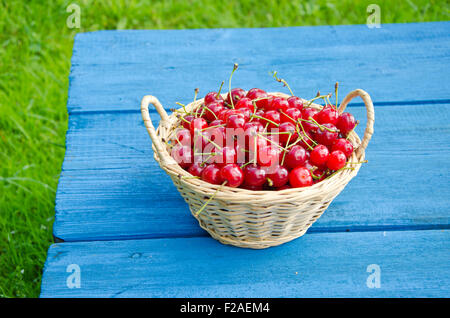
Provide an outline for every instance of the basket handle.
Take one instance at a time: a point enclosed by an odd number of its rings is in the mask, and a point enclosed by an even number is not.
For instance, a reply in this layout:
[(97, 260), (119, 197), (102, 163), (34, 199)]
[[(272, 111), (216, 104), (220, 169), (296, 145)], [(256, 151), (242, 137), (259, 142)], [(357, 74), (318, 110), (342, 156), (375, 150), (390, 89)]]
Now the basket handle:
[(357, 157), (360, 157), (365, 150), (373, 134), (374, 130), (374, 122), (375, 116), (373, 103), (368, 93), (360, 89), (356, 89), (348, 94), (343, 100), (340, 105), (338, 110), (339, 114), (343, 113), (347, 105), (351, 100), (357, 96), (361, 97), (365, 105), (367, 113), (367, 122), (365, 130), (363, 139), (360, 145), (356, 150)]
[(145, 126), (156, 149), (156, 151), (161, 161), (162, 165), (166, 165), (176, 163), (174, 159), (170, 156), (169, 156), (162, 143), (161, 139), (157, 136), (156, 131), (151, 120), (149, 112), (149, 104), (152, 104), (156, 109), (161, 118), (161, 122), (160, 125), (165, 125), (168, 121), (169, 117), (161, 104), (158, 99), (154, 96), (150, 95), (143, 96), (141, 103), (141, 112), (142, 116)]

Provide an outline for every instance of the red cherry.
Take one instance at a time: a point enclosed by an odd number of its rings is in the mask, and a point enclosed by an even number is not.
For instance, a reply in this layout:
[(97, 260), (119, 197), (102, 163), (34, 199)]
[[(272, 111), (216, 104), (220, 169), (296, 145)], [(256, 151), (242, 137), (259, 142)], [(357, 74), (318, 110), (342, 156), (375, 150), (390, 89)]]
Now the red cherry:
[(327, 147), (323, 145), (318, 145), (311, 151), (310, 158), (310, 162), (314, 165), (318, 166), (318, 167), (322, 166), (327, 162), (329, 154), (329, 151)]
[[(268, 104), (268, 98), (267, 100), (268, 94), (263, 90), (258, 88), (254, 88), (250, 90), (247, 93), (246, 97), (250, 98), (251, 100), (260, 99), (262, 100), (256, 101), (256, 104), (258, 108), (266, 108)], [(266, 99), (261, 99), (261, 98), (265, 98)]]
[(190, 124), (193, 119), (194, 119), (196, 118), (192, 115), (187, 115), (182, 118), (185, 120), (182, 120), (182, 124), (184, 128), (189, 129), (190, 129)]
[(193, 154), (190, 146), (183, 146), (178, 144), (173, 147), (171, 151), (171, 155), (178, 164), (184, 169), (188, 168), (192, 163), (193, 161)]
[(186, 129), (182, 128), (184, 129), (178, 129), (176, 132), (176, 142), (178, 142), (185, 146), (190, 146), (192, 142), (192, 140), (190, 130)]
[(243, 128), (246, 122), (246, 120), (243, 114), (240, 113), (236, 114), (230, 114), (227, 120), (227, 128), (232, 128), (236, 129), (239, 128)]
[(201, 165), (201, 163), (195, 162), (189, 167), (188, 172), (194, 176), (201, 177), (201, 175), (204, 169), (204, 166)]
[(271, 173), (267, 175), (271, 182), (271, 186), (276, 188), (284, 186), (288, 181), (288, 177), (289, 173), (287, 169), (283, 166), (277, 165), (277, 166), (273, 168)]
[(208, 121), (213, 121), (217, 119), (219, 117), (217, 117), (220, 111), (224, 109), (224, 106), (220, 103), (216, 102), (212, 102), (206, 106), (205, 105), (204, 116)]
[(214, 149), (212, 152), (216, 153), (215, 159), (215, 163), (219, 166), (222, 166), (227, 164), (236, 163), (237, 156), (235, 148), (226, 146), (227, 147), (223, 147), (220, 151), (219, 149)]
[(326, 170), (319, 168), (311, 172), (311, 170), (310, 169), (311, 174), (313, 177), (313, 183), (317, 183), (325, 179), (327, 176)]
[(246, 121), (248, 121), (253, 113), (251, 109), (249, 108), (241, 108), (237, 110), (244, 116), (244, 117)]
[(280, 153), (279, 149), (272, 145), (268, 145), (262, 147), (258, 150), (257, 161), (259, 165), (264, 166), (274, 166), (274, 165), (279, 163)]
[(312, 137), (310, 133), (306, 132), (306, 134), (302, 131), (300, 129), (300, 133), (298, 137), (299, 138), (301, 138), (301, 142), (300, 140), (299, 144), (300, 145), (306, 149), (311, 149), (309, 148), (314, 146), (313, 140), (312, 142)]
[(217, 92), (211, 92), (207, 94), (206, 95), (204, 99), (204, 104), (208, 106), (210, 103), (218, 101), (222, 101), (223, 104), (223, 97), (221, 95), (217, 96)]
[(344, 167), (346, 163), (346, 159), (347, 159), (345, 155), (342, 151), (338, 150), (334, 150), (336, 151), (331, 152), (327, 161), (327, 167), (331, 170), (338, 170)]
[(304, 167), (298, 167), (294, 169), (289, 173), (289, 182), (291, 186), (295, 188), (302, 187), (311, 186), (313, 183), (313, 179), (309, 170)]
[(208, 127), (208, 125), (205, 119), (201, 118), (196, 118), (192, 120), (190, 124), (190, 131), (192, 136), (195, 136), (195, 130), (202, 130)]
[(230, 93), (233, 99), (233, 105), (236, 105), (239, 100), (244, 97), (245, 97), (246, 93), (243, 89), (239, 88), (233, 88), (227, 95), (225, 102), (230, 105), (232, 104), (231, 102), (230, 95)]
[(270, 128), (277, 128), (280, 123), (280, 113), (277, 111), (273, 110), (269, 110), (264, 113), (263, 117), (267, 119), (269, 121), (266, 121), (262, 120), (263, 125), (268, 124), (266, 123), (270, 124), (267, 126)]
[(253, 113), (255, 111), (254, 106), (250, 98), (246, 97), (242, 97), (235, 105), (235, 109), (249, 108)]
[[(308, 108), (304, 108), (302, 112), (302, 118), (306, 120), (311, 120), (311, 118), (315, 119), (316, 114), (317, 116), (318, 110), (315, 109), (310, 107)], [(319, 127), (315, 124), (302, 121), (301, 124), (306, 132), (315, 132), (318, 128)]]
[(295, 96), (292, 96), (287, 99), (287, 100), (289, 104), (290, 108), (296, 108), (300, 110), (304, 109), (303, 108), (303, 102), (299, 97)]
[(220, 171), (221, 178), (223, 181), (227, 181), (226, 185), (230, 187), (237, 187), (241, 185), (243, 183), (244, 179), (244, 174), (240, 167), (236, 164), (226, 164)]
[(352, 143), (349, 140), (342, 138), (335, 141), (332, 146), (332, 151), (340, 150), (341, 151), (345, 154), (348, 159), (352, 154), (353, 152), (353, 147)]
[(283, 113), (281, 113), (281, 117), (280, 118), (281, 122), (292, 122), (290, 123), (296, 124), (297, 120), (300, 118), (302, 114), (300, 110), (296, 108), (289, 108)]
[(285, 161), (287, 166), (288, 167), (292, 169), (304, 165), (307, 159), (307, 153), (305, 149), (301, 146), (297, 145), (294, 145), (289, 151), (286, 155)]
[[(292, 144), (297, 138), (298, 136), (296, 130), (295, 125), (290, 122), (285, 122), (280, 124), (279, 129), (280, 134), (278, 135), (272, 135), (274, 136), (278, 136), (280, 144), (284, 146), (286, 145), (288, 141)], [(290, 133), (292, 135), (290, 135), (286, 133)]]
[(221, 173), (220, 175), (220, 170), (217, 165), (213, 164), (209, 164), (211, 165), (206, 166), (201, 175), (202, 180), (214, 184), (221, 184), (222, 182)]
[(317, 119), (318, 123), (323, 124), (327, 124), (327, 123), (331, 124), (336, 125), (337, 121), (338, 121), (339, 115), (337, 111), (334, 107), (330, 106), (326, 107), (324, 107), (317, 115)]
[(289, 104), (287, 100), (285, 98), (279, 97), (274, 97), (270, 105), (270, 109), (267, 106), (266, 110), (275, 110), (284, 112), (289, 108)]
[(322, 125), (326, 128), (319, 128), (316, 133), (315, 136), (316, 141), (321, 144), (326, 145), (328, 146), (333, 144), (338, 137), (338, 133), (339, 133), (337, 129), (334, 125), (330, 124), (327, 123)]
[(350, 131), (355, 127), (356, 123), (356, 121), (353, 115), (349, 113), (345, 112), (340, 115), (337, 122), (336, 126), (339, 130), (343, 136), (347, 136)]
[(249, 186), (258, 187), (262, 187), (262, 186), (266, 181), (266, 171), (260, 167), (252, 164), (250, 164), (244, 168), (244, 175), (245, 185)]

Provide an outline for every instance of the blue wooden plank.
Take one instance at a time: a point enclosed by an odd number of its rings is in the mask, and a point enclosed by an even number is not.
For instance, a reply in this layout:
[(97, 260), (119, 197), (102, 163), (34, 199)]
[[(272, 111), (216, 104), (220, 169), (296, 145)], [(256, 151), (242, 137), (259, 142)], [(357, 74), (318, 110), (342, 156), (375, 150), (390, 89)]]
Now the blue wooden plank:
[[(154, 161), (150, 140), (143, 126), (140, 114), (135, 113), (83, 114), (70, 116), (69, 129), (67, 135), (67, 150), (56, 197), (56, 216), (53, 235), (67, 241), (104, 240), (126, 238), (185, 237), (207, 235), (198, 225), (169, 179)], [(448, 163), (450, 148), (448, 142), (450, 135), (450, 105), (383, 106), (376, 108), (375, 132), (366, 155), (369, 163), (364, 165), (357, 176), (334, 201), (329, 208), (309, 231), (321, 232), (367, 230), (448, 228), (450, 223), (450, 189), (449, 185), (450, 169)], [(351, 107), (350, 111), (362, 121), (358, 132), (361, 136), (365, 114), (364, 107)]]
[(267, 74), (275, 69), (288, 80), (295, 93), (306, 98), (313, 97), (318, 90), (325, 92), (333, 91), (334, 82), (339, 81), (344, 92), (359, 87), (371, 92), (376, 105), (399, 103), (449, 102), (450, 95), (448, 67), (450, 63), (450, 22), (413, 24), (385, 24), (379, 29), (370, 29), (365, 25), (251, 29), (136, 31), (102, 31), (77, 35), (74, 44), (68, 104), (69, 112), (124, 110), (134, 110), (143, 95), (150, 93), (157, 95), (166, 107), (172, 107), (176, 101), (184, 103), (190, 101), (195, 87), (199, 87), (202, 95), (212, 90), (217, 90), (220, 82), (227, 79), (234, 61), (240, 63), (240, 69), (233, 78), (233, 85), (247, 89), (256, 86), (272, 91), (284, 89)]
[[(263, 250), (250, 250), (223, 245), (210, 238), (190, 238), (68, 243), (55, 244), (50, 247), (44, 270), (41, 289), (41, 297), (260, 297), (450, 297), (450, 265), (448, 261), (450, 237), (450, 231), (431, 230), (427, 231), (335, 233), (308, 234), (284, 245)], [(80, 288), (69, 288), (67, 284), (68, 277), (74, 273), (66, 270), (72, 263), (79, 267)], [(374, 284), (379, 273), (379, 288)]]

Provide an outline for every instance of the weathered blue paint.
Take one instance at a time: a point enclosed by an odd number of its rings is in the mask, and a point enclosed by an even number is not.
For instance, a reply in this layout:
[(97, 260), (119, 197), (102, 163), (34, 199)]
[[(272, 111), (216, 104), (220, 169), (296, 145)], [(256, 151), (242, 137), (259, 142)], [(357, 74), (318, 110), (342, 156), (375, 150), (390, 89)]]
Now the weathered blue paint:
[[(87, 242), (54, 244), (50, 247), (43, 277), (41, 297), (260, 297), (448, 297), (450, 293), (450, 265), (448, 261), (450, 231), (431, 230), (427, 231), (362, 232), (354, 233), (322, 233), (306, 235), (299, 239), (280, 246), (262, 250), (252, 250), (226, 246), (210, 238), (189, 238), (130, 240), (102, 242)], [(66, 281), (70, 274), (65, 271), (70, 264), (77, 264), (80, 268), (80, 288), (68, 288)], [(374, 274), (371, 264), (379, 265), (379, 288), (367, 282), (377, 282), (368, 277)]]
[(104, 31), (76, 35), (70, 78), (69, 111), (135, 110), (143, 95), (150, 93), (159, 96), (164, 106), (173, 107), (175, 101), (186, 103), (193, 98), (194, 88), (199, 87), (201, 96), (217, 88), (222, 80), (227, 81), (234, 62), (240, 63), (240, 69), (233, 77), (234, 85), (249, 89), (255, 86), (264, 88), (270, 91), (286, 90), (267, 73), (275, 70), (288, 81), (296, 94), (308, 98), (314, 97), (317, 91), (332, 92), (335, 81), (339, 81), (343, 92), (360, 87), (370, 92), (376, 104), (391, 102), (450, 101), (447, 83), (450, 79), (447, 68), (450, 58), (450, 22), (406, 24), (385, 24), (379, 29), (369, 29), (366, 25), (249, 29), (236, 29), (141, 31)]

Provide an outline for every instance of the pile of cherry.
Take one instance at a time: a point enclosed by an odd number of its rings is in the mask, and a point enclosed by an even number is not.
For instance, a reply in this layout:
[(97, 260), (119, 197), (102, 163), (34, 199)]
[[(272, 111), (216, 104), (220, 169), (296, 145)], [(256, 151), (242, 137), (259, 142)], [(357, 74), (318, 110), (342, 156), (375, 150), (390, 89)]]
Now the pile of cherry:
[(355, 117), (349, 113), (339, 115), (335, 105), (330, 104), (327, 96), (319, 96), (312, 100), (323, 98), (326, 104), (320, 111), (310, 106), (312, 101), (305, 101), (295, 96), (287, 98), (270, 95), (262, 89), (254, 88), (247, 92), (240, 88), (233, 88), (224, 99), (220, 93), (211, 92), (206, 95), (202, 104), (192, 111), (176, 110), (181, 123), (169, 145), (172, 157), (195, 178), (199, 178), (213, 184), (223, 184), (230, 187), (239, 187), (252, 190), (277, 190), (310, 186), (325, 179), (338, 170), (345, 169), (347, 161), (353, 153), (353, 146), (347, 137), (356, 125)]

